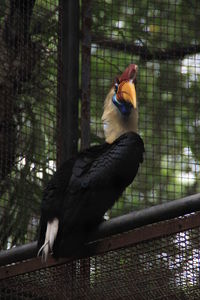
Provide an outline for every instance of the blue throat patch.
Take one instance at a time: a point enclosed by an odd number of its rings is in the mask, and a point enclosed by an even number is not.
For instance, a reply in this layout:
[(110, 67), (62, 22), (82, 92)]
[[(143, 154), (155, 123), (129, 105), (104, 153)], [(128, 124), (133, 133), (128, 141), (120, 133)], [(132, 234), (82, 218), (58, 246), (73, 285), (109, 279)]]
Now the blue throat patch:
[(112, 101), (114, 105), (118, 108), (122, 115), (127, 116), (130, 114), (132, 107), (131, 103), (130, 103), (126, 101), (118, 101), (116, 97), (116, 93), (115, 93), (112, 98)]

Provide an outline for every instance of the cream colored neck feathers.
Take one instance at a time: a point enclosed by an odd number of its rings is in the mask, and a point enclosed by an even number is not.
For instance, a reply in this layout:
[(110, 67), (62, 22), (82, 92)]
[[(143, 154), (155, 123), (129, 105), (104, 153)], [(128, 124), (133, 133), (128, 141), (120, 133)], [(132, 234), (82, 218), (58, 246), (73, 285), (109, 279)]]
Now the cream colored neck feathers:
[(112, 99), (112, 98), (114, 94), (114, 88), (112, 88), (108, 94), (105, 100), (104, 105), (104, 111), (102, 116), (102, 120), (104, 125), (104, 133), (106, 138), (106, 142), (111, 143), (118, 138), (118, 137), (127, 132), (136, 132), (137, 134), (138, 128), (138, 110), (136, 109), (132, 109), (130, 115), (127, 117), (122, 116), (120, 112), (117, 107), (113, 104)]

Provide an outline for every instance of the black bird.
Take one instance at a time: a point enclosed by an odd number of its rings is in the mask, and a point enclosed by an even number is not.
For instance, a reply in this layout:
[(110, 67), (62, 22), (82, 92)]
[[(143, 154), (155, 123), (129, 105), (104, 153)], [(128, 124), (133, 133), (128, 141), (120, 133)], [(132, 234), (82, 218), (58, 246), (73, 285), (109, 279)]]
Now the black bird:
[(75, 253), (84, 244), (89, 232), (101, 223), (104, 215), (107, 210), (113, 206), (127, 186), (131, 184), (138, 171), (139, 165), (143, 160), (144, 145), (142, 139), (137, 133), (138, 115), (135, 86), (135, 81), (137, 69), (137, 65), (131, 64), (126, 69), (120, 77), (116, 79), (116, 83), (111, 89), (105, 100), (104, 109), (102, 119), (104, 126), (106, 141), (104, 144), (91, 147), (65, 162), (55, 173), (45, 189), (41, 209), (40, 232), (38, 243), (39, 255), (41, 252), (45, 261), (49, 252), (53, 252), (54, 257), (64, 257)]

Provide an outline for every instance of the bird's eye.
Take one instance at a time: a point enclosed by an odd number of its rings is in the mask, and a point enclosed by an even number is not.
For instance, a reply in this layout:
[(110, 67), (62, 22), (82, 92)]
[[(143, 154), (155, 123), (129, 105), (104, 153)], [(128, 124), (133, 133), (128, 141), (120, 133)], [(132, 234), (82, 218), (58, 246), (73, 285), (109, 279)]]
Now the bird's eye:
[(117, 93), (118, 89), (118, 83), (115, 83), (115, 89), (114, 87), (115, 93)]

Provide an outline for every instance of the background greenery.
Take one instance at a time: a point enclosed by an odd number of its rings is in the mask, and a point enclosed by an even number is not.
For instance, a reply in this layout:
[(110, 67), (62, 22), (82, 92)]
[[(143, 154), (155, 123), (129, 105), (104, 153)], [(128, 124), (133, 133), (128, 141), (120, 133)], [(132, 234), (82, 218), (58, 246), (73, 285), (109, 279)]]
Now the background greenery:
[[(200, 157), (199, 137), (200, 133), (200, 107), (199, 103), (200, 75), (200, 1), (142, 0), (128, 1), (108, 0), (100, 1), (94, 0), (92, 4), (91, 57), (91, 145), (103, 141), (101, 118), (104, 99), (115, 77), (131, 63), (138, 64), (137, 92), (139, 104), (140, 133), (145, 143), (145, 159), (138, 176), (133, 185), (128, 188), (122, 198), (107, 215), (111, 217), (133, 210), (176, 199), (199, 191), (200, 183), (199, 161)], [(57, 61), (58, 25), (58, 1), (30, 0), (0, 0), (0, 173), (0, 245), (1, 249), (31, 241), (36, 239), (43, 187), (52, 175), (56, 167), (57, 118), (57, 71), (60, 66)]]
[(186, 195), (193, 194), (199, 191), (200, 183), (199, 163), (200, 157), (200, 147), (199, 143), (200, 129), (199, 80), (200, 70), (199, 41), (200, 5), (199, 1), (143, 1), (114, 1), (94, 2), (92, 8), (93, 19), (92, 28), (92, 75), (91, 83), (92, 131), (100, 134), (102, 125), (100, 118), (104, 98), (115, 76), (125, 69), (131, 62), (139, 65), (139, 73), (137, 79), (137, 92), (139, 104), (139, 131), (144, 140), (146, 153), (144, 162), (137, 178), (132, 186), (128, 188), (123, 198), (112, 211), (111, 215), (176, 199)]

